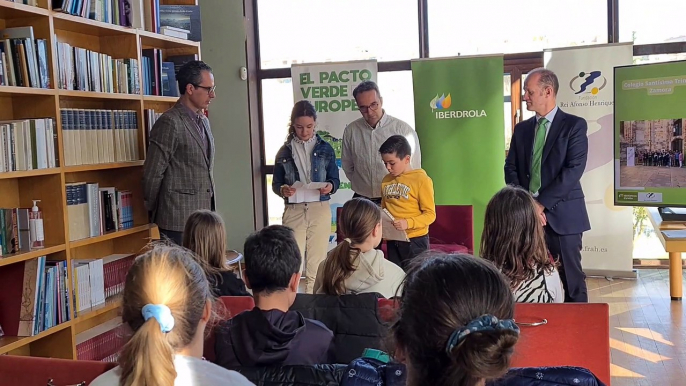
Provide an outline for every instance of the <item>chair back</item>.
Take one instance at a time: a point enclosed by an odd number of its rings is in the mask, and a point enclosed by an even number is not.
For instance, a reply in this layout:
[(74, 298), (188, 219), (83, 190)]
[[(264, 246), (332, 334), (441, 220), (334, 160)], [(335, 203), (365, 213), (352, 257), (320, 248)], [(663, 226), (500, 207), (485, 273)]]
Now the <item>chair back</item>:
[(395, 317), (396, 317), (399, 306), (399, 302), (393, 299), (379, 298), (378, 301), (378, 307), (379, 317), (383, 322), (388, 323), (394, 321)]
[[(218, 312), (220, 320), (217, 321), (217, 324), (230, 319), (234, 316), (240, 314), (241, 312), (253, 309), (255, 306), (254, 298), (249, 296), (223, 296), (218, 299), (220, 303)], [(203, 355), (205, 359), (211, 362), (214, 362), (216, 357), (215, 352), (215, 343), (214, 328), (217, 326), (213, 326), (209, 331), (204, 343)]]
[(515, 307), (515, 320), (521, 329), (519, 341), (515, 347), (511, 367), (537, 367), (574, 366), (588, 369), (606, 384), (610, 385), (609, 304), (581, 304), (577, 303), (549, 304), (518, 303)]
[(89, 384), (100, 375), (116, 366), (114, 363), (95, 361), (88, 361), (35, 357), (4, 355), (0, 355), (0, 385), (27, 385), (46, 386), (51, 378), (55, 385), (74, 385), (83, 382)]
[(468, 253), (473, 253), (474, 249), (473, 214), (473, 209), (471, 205), (436, 205), (436, 221), (430, 226), (429, 230), (430, 244), (453, 244), (465, 246), (468, 250)]

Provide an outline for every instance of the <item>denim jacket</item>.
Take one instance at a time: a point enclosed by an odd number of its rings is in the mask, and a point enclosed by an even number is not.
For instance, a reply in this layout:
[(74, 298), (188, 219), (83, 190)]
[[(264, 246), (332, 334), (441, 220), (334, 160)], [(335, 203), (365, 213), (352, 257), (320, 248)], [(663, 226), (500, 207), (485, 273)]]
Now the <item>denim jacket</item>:
[[(339, 171), (336, 161), (335, 151), (330, 144), (325, 141), (318, 135), (316, 135), (316, 143), (312, 153), (311, 182), (327, 182), (331, 183), (333, 187), (330, 194), (321, 195), (320, 201), (326, 201), (330, 199), (330, 195), (335, 193), (340, 186)], [(291, 185), (299, 180), (299, 174), (292, 153), (292, 146), (290, 140), (279, 149), (276, 156), (272, 185), (272, 189), (277, 195), (281, 196), (280, 190), (283, 185)], [(288, 203), (288, 199), (284, 198), (285, 202)]]

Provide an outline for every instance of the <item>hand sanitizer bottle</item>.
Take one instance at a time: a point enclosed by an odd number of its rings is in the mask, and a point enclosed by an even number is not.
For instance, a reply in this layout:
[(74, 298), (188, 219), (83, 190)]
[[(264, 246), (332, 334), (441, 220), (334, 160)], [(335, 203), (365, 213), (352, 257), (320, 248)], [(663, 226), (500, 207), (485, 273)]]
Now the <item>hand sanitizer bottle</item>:
[(31, 249), (37, 249), (44, 248), (44, 235), (43, 220), (42, 211), (39, 210), (37, 203), (41, 200), (33, 200), (33, 206), (31, 211), (29, 215), (29, 225), (30, 231)]

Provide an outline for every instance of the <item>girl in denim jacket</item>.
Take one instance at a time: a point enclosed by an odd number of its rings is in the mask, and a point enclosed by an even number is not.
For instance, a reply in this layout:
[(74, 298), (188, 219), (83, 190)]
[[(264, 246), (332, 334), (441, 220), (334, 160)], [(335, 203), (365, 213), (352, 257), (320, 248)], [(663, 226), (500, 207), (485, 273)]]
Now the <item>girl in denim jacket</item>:
[[(316, 123), (317, 115), (314, 106), (308, 101), (304, 100), (296, 103), (292, 109), (287, 139), (277, 153), (272, 184), (273, 191), (285, 200), (285, 209), (282, 220), (282, 224), (293, 229), (305, 265), (306, 291), (312, 294), (318, 266), (326, 256), (332, 221), (332, 216), (329, 203), (330, 195), (335, 193), (340, 185), (339, 172), (333, 147), (316, 134)], [(292, 186), (297, 183), (308, 184), (317, 182), (326, 184), (319, 189), (319, 194), (305, 195), (304, 199), (297, 194), (299, 188)]]

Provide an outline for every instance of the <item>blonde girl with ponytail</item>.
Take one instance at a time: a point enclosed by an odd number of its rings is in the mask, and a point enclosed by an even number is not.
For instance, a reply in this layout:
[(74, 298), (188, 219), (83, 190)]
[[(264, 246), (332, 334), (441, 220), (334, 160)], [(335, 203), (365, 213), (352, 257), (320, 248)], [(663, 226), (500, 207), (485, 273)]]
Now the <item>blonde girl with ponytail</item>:
[(227, 370), (202, 359), (205, 328), (212, 317), (213, 297), (204, 272), (188, 251), (179, 247), (159, 244), (137, 258), (127, 275), (123, 297), (122, 318), (132, 334), (120, 353), (119, 366), (101, 375), (92, 382), (91, 386), (137, 386), (254, 385), (237, 372)]

